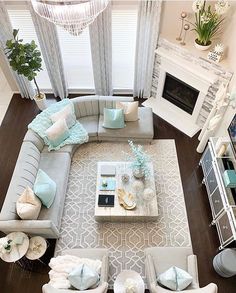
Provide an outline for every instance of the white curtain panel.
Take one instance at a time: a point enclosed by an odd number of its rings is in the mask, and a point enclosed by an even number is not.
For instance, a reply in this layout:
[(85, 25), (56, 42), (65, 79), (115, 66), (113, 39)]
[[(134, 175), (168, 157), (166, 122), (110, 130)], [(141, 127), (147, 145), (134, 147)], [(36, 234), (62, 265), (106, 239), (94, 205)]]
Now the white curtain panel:
[(134, 88), (134, 96), (140, 98), (148, 98), (150, 95), (152, 83), (152, 77), (154, 65), (155, 55), (155, 51), (157, 44), (159, 33), (160, 17), (162, 0), (157, 0), (153, 1), (149, 0), (140, 1), (139, 6), (136, 47), (135, 65)]
[(101, 13), (89, 27), (91, 47), (92, 58), (94, 79), (95, 87), (95, 93), (98, 95), (112, 95), (113, 90), (112, 87), (112, 36), (111, 13), (111, 4), (108, 4), (107, 8)]
[(68, 88), (65, 76), (65, 72), (64, 70), (61, 52), (58, 36), (57, 29), (55, 25), (44, 18), (40, 17), (34, 10), (32, 6), (31, 2), (29, 2), (29, 6), (32, 18), (35, 28), (40, 45), (41, 50), (47, 70), (53, 91), (55, 97), (60, 97), (60, 99), (65, 99), (68, 95)]
[[(0, 48), (3, 52), (4, 53), (4, 49), (6, 46), (6, 41), (13, 38), (11, 22), (10, 21), (8, 13), (3, 1), (0, 0)], [(34, 90), (31, 84), (28, 80), (28, 79), (21, 75), (19, 75), (14, 71), (12, 70), (10, 66), (7, 58), (5, 54), (3, 54), (5, 56), (6, 62), (9, 66), (10, 70), (12, 73), (17, 85), (22, 98), (30, 98), (32, 99), (35, 94)]]

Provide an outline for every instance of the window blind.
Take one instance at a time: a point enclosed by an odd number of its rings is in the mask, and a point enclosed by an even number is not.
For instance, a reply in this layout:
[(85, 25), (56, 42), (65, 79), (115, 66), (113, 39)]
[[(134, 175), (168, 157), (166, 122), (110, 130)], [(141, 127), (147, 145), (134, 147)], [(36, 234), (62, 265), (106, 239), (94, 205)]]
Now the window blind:
[(78, 36), (74, 36), (70, 34), (66, 31), (59, 27), (58, 28), (58, 33), (64, 66), (68, 84), (69, 89), (82, 91), (87, 90), (94, 89), (94, 82), (93, 73), (90, 44), (89, 29), (87, 28)]
[(112, 10), (112, 67), (113, 77), (112, 75), (114, 89), (133, 89), (134, 77), (135, 51), (136, 43), (137, 20), (138, 12), (137, 6), (131, 7), (119, 7), (114, 6)]
[[(40, 50), (40, 46), (38, 40), (34, 26), (30, 13), (30, 11), (26, 9), (8, 9), (8, 12), (12, 26), (15, 29), (19, 29), (19, 37), (23, 39), (24, 43), (33, 41), (34, 40), (37, 45), (39, 50)], [(42, 63), (42, 68), (43, 70), (39, 72), (36, 78), (36, 80), (41, 90), (52, 90), (49, 78), (44, 61)], [(34, 83), (32, 83), (33, 85), (34, 87)]]

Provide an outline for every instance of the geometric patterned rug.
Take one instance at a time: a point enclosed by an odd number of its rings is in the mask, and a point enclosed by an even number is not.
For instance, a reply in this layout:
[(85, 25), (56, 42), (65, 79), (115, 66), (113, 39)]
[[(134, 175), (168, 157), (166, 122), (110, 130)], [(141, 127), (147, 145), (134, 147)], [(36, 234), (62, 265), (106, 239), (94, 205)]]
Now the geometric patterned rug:
[(68, 186), (61, 227), (60, 237), (57, 241), (55, 255), (60, 255), (63, 250), (67, 248), (93, 248), (100, 247), (109, 248), (109, 285), (111, 289), (115, 278), (123, 269), (132, 269), (139, 272), (145, 281), (144, 260), (144, 248), (152, 246), (191, 246), (191, 242), (181, 181), (175, 144), (175, 140), (154, 140), (152, 144), (144, 145), (144, 148), (151, 157), (154, 168), (159, 214), (157, 221), (132, 223), (122, 222), (115, 223), (113, 222), (99, 223), (95, 221), (94, 216), (97, 164), (98, 161), (120, 161), (125, 160), (125, 155), (123, 151), (127, 153), (131, 152), (128, 143), (105, 142), (99, 143), (89, 143), (80, 146), (73, 157), (69, 178)]

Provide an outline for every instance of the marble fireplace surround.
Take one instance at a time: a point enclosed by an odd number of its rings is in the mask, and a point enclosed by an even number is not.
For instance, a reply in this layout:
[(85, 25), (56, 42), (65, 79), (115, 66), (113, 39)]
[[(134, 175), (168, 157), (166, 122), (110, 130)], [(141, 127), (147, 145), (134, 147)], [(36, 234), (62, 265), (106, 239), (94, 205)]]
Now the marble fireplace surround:
[[(189, 51), (164, 39), (160, 39), (156, 53), (155, 63), (153, 76), (152, 95), (148, 100), (143, 103), (146, 106), (152, 107), (154, 113), (168, 122), (190, 137), (194, 136), (202, 127), (205, 123), (206, 119), (212, 108), (216, 92), (221, 82), (228, 83), (232, 76), (232, 72), (226, 71), (220, 66), (200, 57), (193, 56)], [(200, 92), (192, 114), (189, 114), (172, 103), (163, 98), (162, 95), (165, 81), (166, 73), (168, 73), (189, 85), (195, 88)]]

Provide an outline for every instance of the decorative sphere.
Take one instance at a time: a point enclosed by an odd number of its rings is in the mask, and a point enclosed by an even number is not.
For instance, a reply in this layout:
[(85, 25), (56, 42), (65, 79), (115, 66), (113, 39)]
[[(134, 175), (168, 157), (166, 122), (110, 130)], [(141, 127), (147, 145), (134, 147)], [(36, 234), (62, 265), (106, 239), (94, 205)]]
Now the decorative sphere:
[(143, 198), (145, 201), (149, 201), (152, 200), (155, 194), (152, 188), (145, 188), (143, 194)]
[(143, 182), (140, 180), (135, 180), (132, 185), (132, 190), (133, 188), (134, 192), (139, 192), (143, 190), (144, 186)]
[(187, 17), (187, 13), (183, 11), (182, 13), (181, 11), (181, 18), (186, 18)]
[(189, 24), (185, 24), (184, 26), (184, 30), (189, 30), (190, 26)]

